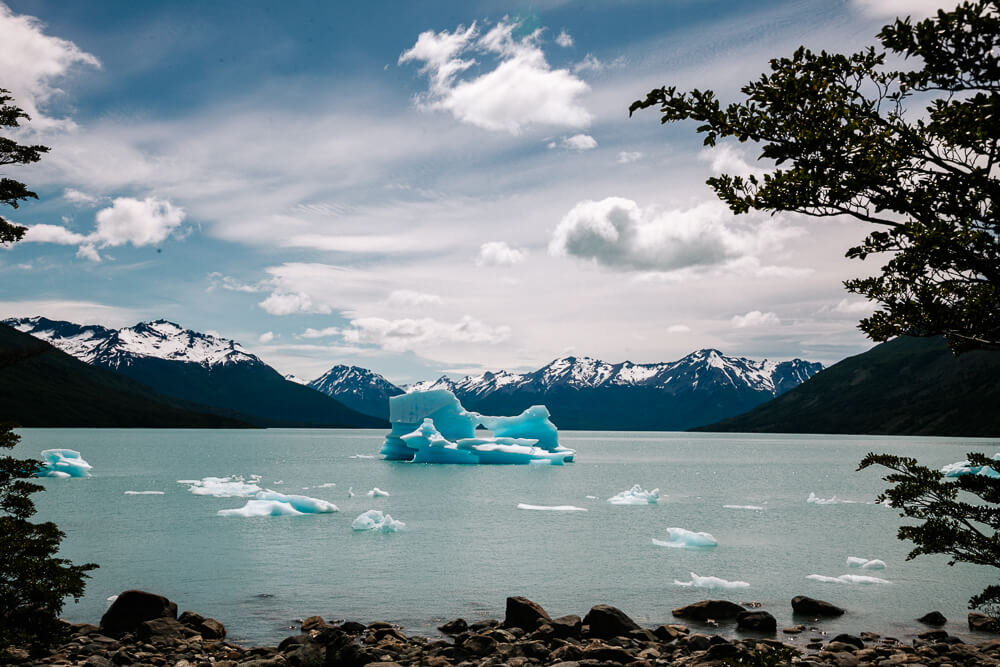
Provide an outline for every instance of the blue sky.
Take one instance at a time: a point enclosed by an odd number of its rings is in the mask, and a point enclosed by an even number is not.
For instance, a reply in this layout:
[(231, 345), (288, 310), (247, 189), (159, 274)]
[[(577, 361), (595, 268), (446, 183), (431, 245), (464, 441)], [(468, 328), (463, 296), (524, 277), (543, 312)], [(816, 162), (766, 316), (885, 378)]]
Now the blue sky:
[(741, 356), (835, 361), (871, 346), (854, 327), (871, 306), (844, 292), (841, 281), (878, 270), (878, 263), (845, 260), (844, 251), (868, 231), (857, 221), (729, 214), (703, 182), (712, 175), (766, 169), (749, 145), (727, 144), (706, 151), (690, 123), (661, 127), (653, 110), (628, 119), (627, 105), (658, 85), (713, 88), (725, 99), (798, 44), (846, 52), (872, 43), (879, 27), (900, 11), (926, 16), (941, 3), (930, 0), (806, 0), (727, 2), (703, 0), (388, 3), (266, 2), (76, 3), (29, 0), (0, 3), (0, 82), (34, 118), (17, 136), (52, 147), (40, 163), (2, 172), (35, 188), (40, 198), (4, 215), (31, 228), (25, 241), (0, 253), (0, 316), (32, 315), (117, 326), (158, 318), (236, 339), (280, 371), (312, 379), (337, 362), (366, 366), (398, 382), (499, 369), (531, 370), (565, 353), (639, 362), (672, 360), (704, 346)]

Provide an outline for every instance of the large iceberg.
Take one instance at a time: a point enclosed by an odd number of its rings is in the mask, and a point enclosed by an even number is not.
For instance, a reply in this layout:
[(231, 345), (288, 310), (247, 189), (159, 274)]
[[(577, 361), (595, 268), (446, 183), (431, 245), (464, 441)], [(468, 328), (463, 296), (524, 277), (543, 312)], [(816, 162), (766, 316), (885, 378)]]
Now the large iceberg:
[(69, 449), (48, 449), (41, 452), (43, 466), (36, 472), (36, 476), (43, 477), (67, 478), (72, 477), (89, 477), (92, 466), (82, 458), (80, 452)]
[[(976, 475), (988, 477), (996, 479), (1000, 479), (1000, 472), (990, 466), (974, 466), (967, 460), (961, 461), (949, 464), (941, 468), (940, 472), (947, 477), (958, 477), (964, 475)], [(991, 457), (995, 460), (1000, 461), (1000, 452)]]
[[(466, 411), (452, 392), (444, 389), (398, 395), (389, 399), (392, 430), (386, 437), (380, 453), (387, 460), (411, 461), (421, 463), (492, 464), (529, 464), (558, 465), (573, 461), (575, 451), (558, 445), (557, 427), (549, 420), (550, 414), (544, 406), (532, 406), (517, 416), (497, 417)], [(487, 438), (475, 436), (478, 425), (493, 431), (494, 437)]]

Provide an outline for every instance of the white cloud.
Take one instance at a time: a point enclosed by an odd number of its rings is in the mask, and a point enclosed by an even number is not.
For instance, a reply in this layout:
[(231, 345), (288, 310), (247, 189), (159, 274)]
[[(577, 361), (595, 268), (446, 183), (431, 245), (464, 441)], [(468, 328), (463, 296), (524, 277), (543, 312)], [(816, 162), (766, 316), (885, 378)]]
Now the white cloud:
[(305, 293), (293, 293), (275, 292), (258, 304), (263, 310), (273, 315), (287, 315), (301, 313), (309, 313), (328, 314), (332, 312), (332, 308), (328, 304), (314, 303), (311, 297)]
[(76, 255), (79, 258), (88, 260), (96, 263), (102, 261), (102, 258), (92, 243), (84, 243), (78, 247)]
[(4, 317), (25, 317), (40, 316), (55, 320), (63, 320), (83, 324), (99, 324), (111, 327), (129, 326), (149, 317), (162, 317), (162, 313), (158, 312), (158, 306), (151, 304), (149, 311), (140, 311), (88, 301), (39, 299), (40, 300), (0, 301), (0, 310)]
[(745, 315), (736, 315), (731, 320), (732, 325), (736, 328), (745, 328), (775, 326), (780, 325), (780, 320), (775, 312), (762, 312), (758, 310), (754, 310), (746, 313)]
[(272, 331), (268, 331), (261, 334), (258, 338), (258, 342), (262, 344), (266, 344), (271, 342), (275, 339), (275, 335)]
[(99, 202), (99, 198), (72, 188), (66, 188), (63, 194), (63, 198), (72, 203), (78, 206), (96, 206)]
[(768, 217), (761, 222), (744, 216), (738, 219), (720, 202), (710, 201), (686, 210), (658, 211), (640, 208), (634, 201), (619, 197), (610, 197), (600, 201), (581, 201), (564, 216), (557, 226), (550, 241), (549, 252), (555, 256), (570, 256), (592, 260), (607, 267), (621, 270), (670, 271), (718, 266), (740, 260), (798, 234), (798, 230), (788, 228)]
[(503, 241), (492, 241), (484, 243), (480, 246), (479, 253), (475, 263), (479, 266), (512, 266), (526, 261), (527, 253), (523, 250), (512, 247)]
[(667, 326), (666, 330), (668, 334), (687, 333), (691, 331), (691, 329), (689, 326), (681, 324)]
[[(540, 30), (517, 39), (512, 35), (519, 23), (503, 21), (482, 35), (474, 22), (467, 30), (460, 25), (455, 31), (425, 32), (420, 34), (414, 46), (399, 57), (398, 64), (416, 60), (425, 63), (420, 71), (429, 76), (429, 90), (417, 100), (421, 108), (450, 112), (459, 121), (492, 131), (505, 131), (517, 136), (527, 127), (536, 125), (581, 128), (590, 124), (592, 117), (578, 100), (589, 89), (587, 84), (565, 69), (552, 70), (537, 42)], [(494, 68), (474, 77), (462, 79), (460, 75), (479, 63), (474, 59), (460, 56), (478, 54), (493, 56), (499, 61)]]
[(29, 226), (22, 241), (26, 242), (49, 243), (64, 245), (74, 245), (87, 243), (90, 239), (88, 236), (74, 232), (58, 225), (39, 224)]
[(492, 327), (472, 317), (466, 315), (456, 322), (443, 322), (429, 318), (391, 320), (374, 317), (354, 319), (350, 321), (350, 328), (344, 329), (342, 335), (346, 343), (375, 345), (385, 350), (394, 352), (417, 351), (424, 348), (450, 344), (497, 344), (510, 337), (510, 330), (507, 326)]
[(97, 57), (83, 51), (71, 41), (44, 34), (44, 24), (34, 17), (26, 15), (15, 15), (5, 4), (0, 3), (0, 63), (0, 86), (11, 91), (15, 105), (20, 107), (32, 117), (31, 126), (36, 129), (73, 127), (72, 120), (47, 117), (43, 111), (55, 96), (61, 93), (57, 82), (77, 64), (101, 67)]
[(218, 272), (212, 272), (207, 275), (210, 282), (209, 290), (219, 287), (225, 290), (249, 293), (256, 293), (265, 291), (266, 286), (261, 284), (247, 284), (229, 276), (224, 275)]
[(327, 327), (319, 330), (312, 328), (307, 328), (299, 337), (308, 339), (312, 339), (336, 336), (341, 335), (341, 329), (338, 327)]
[[(577, 134), (572, 136), (562, 138), (560, 142), (560, 146), (565, 149), (581, 151), (590, 150), (598, 147), (598, 143), (592, 136), (585, 134)], [(549, 147), (554, 147), (551, 143)]]
[(411, 290), (394, 290), (389, 294), (388, 301), (389, 305), (406, 306), (416, 306), (434, 304), (438, 304), (442, 302), (441, 296), (419, 292)]
[(865, 300), (851, 300), (844, 298), (838, 304), (831, 309), (834, 312), (855, 315), (865, 315), (873, 313), (879, 307), (876, 303)]
[(577, 63), (573, 67), (573, 71), (577, 73), (585, 71), (590, 71), (599, 72), (604, 70), (607, 66), (607, 65), (591, 54), (587, 53), (583, 60)]
[(748, 162), (744, 151), (730, 144), (724, 143), (700, 151), (698, 155), (699, 160), (709, 162), (712, 172), (717, 175), (724, 173), (733, 176), (740, 176), (745, 178), (751, 175), (760, 177), (769, 171), (753, 165)]
[(852, 5), (866, 15), (874, 17), (890, 19), (897, 17), (903, 17), (910, 16), (916, 19), (924, 18), (934, 15), (940, 9), (953, 10), (960, 0), (852, 0)]
[(623, 164), (634, 162), (642, 159), (644, 153), (637, 151), (630, 152), (628, 151), (622, 151), (617, 154), (617, 162)]
[(97, 225), (96, 232), (90, 237), (102, 247), (124, 245), (130, 243), (137, 247), (157, 244), (166, 239), (181, 223), (185, 217), (184, 210), (166, 201), (151, 197), (140, 200), (128, 197), (113, 199), (112, 206), (101, 210), (96, 215)]
[(556, 44), (561, 47), (566, 48), (573, 46), (574, 42), (570, 34), (563, 28), (557, 36), (555, 40)]

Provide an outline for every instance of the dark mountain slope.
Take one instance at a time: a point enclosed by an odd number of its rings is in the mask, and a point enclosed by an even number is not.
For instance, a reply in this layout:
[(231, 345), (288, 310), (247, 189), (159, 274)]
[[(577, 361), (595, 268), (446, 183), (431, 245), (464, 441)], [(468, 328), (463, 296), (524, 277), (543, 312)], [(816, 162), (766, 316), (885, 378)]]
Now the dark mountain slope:
[(844, 360), (822, 371), (794, 389), (744, 414), (695, 429), (702, 431), (976, 436), (1000, 436), (1000, 352), (970, 352), (954, 358), (941, 338), (911, 338), (903, 337), (879, 345), (867, 352)]

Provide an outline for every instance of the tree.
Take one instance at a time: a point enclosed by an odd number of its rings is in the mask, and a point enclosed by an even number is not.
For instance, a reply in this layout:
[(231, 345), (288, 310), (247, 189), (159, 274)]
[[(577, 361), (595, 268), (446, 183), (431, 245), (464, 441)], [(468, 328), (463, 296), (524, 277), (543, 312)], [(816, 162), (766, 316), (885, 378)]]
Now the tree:
[[(73, 565), (69, 560), (56, 557), (63, 534), (52, 522), (36, 524), (28, 520), (36, 510), (30, 496), (44, 487), (29, 481), (42, 465), (39, 461), (17, 459), (11, 456), (0, 456), (0, 652), (9, 644), (22, 644), (29, 641), (46, 642), (55, 635), (59, 627), (58, 617), (66, 597), (80, 598), (84, 592), (86, 573), (98, 566), (93, 564)], [(21, 145), (8, 138), (0, 137), (0, 165), (35, 163), (48, 147)], [(0, 201), (16, 208), (20, 200), (38, 197), (22, 183), (3, 177), (0, 181)], [(12, 99), (6, 90), (0, 88), (0, 126), (17, 128), (19, 119), (29, 118), (20, 108), (7, 104)], [(26, 229), (0, 217), (0, 246), (15, 243), (23, 237)], [(21, 439), (14, 431), (15, 424), (0, 423), (0, 448), (12, 449)]]
[[(42, 154), (50, 150), (45, 146), (20, 144), (8, 137), (0, 136), (0, 167), (15, 164), (29, 164), (39, 161)], [(4, 177), (0, 177), (0, 202), (17, 209), (20, 201), (32, 198), (37, 199), (36, 193), (27, 189), (24, 183)], [(30, 120), (28, 114), (18, 107), (8, 104), (12, 99), (8, 90), (0, 88), (0, 127), (19, 127), (21, 119)], [(12, 223), (0, 215), (0, 246), (12, 244), (23, 238), (27, 228)]]
[[(915, 459), (884, 454), (869, 453), (860, 463), (859, 471), (875, 464), (894, 470), (883, 479), (893, 485), (877, 498), (878, 502), (887, 501), (890, 506), (902, 510), (900, 516), (923, 520), (922, 524), (901, 526), (898, 531), (899, 539), (912, 541), (916, 546), (907, 556), (908, 560), (923, 554), (947, 554), (950, 558), (949, 565), (963, 562), (1000, 568), (1000, 510), (1000, 477), (983, 474), (983, 467), (996, 476), (1000, 464), (982, 454), (968, 453), (969, 471), (951, 479), (938, 471), (919, 465)], [(1000, 585), (992, 585), (969, 600), (969, 608), (978, 608), (1000, 621)]]
[[(908, 17), (885, 26), (877, 37), (889, 52), (920, 63), (920, 68), (901, 72), (886, 66), (886, 53), (871, 48), (851, 55), (811, 51), (801, 46), (791, 57), (771, 60), (769, 72), (740, 89), (744, 100), (723, 106), (711, 90), (680, 92), (674, 86), (656, 89), (630, 106), (630, 113), (658, 105), (663, 123), (695, 119), (706, 146), (726, 137), (760, 145), (760, 158), (772, 161), (776, 168), (760, 177), (720, 175), (706, 182), (737, 215), (748, 211), (791, 212), (818, 217), (847, 215), (877, 226), (860, 245), (847, 250), (846, 257), (862, 259), (874, 254), (889, 256), (879, 275), (845, 281), (846, 289), (879, 303), (879, 310), (858, 325), (872, 340), (883, 341), (898, 335), (925, 336), (943, 335), (955, 354), (971, 349), (1000, 349), (1000, 50), (1000, 0), (977, 0), (914, 24)], [(926, 104), (925, 113), (910, 116), (908, 105)]]

